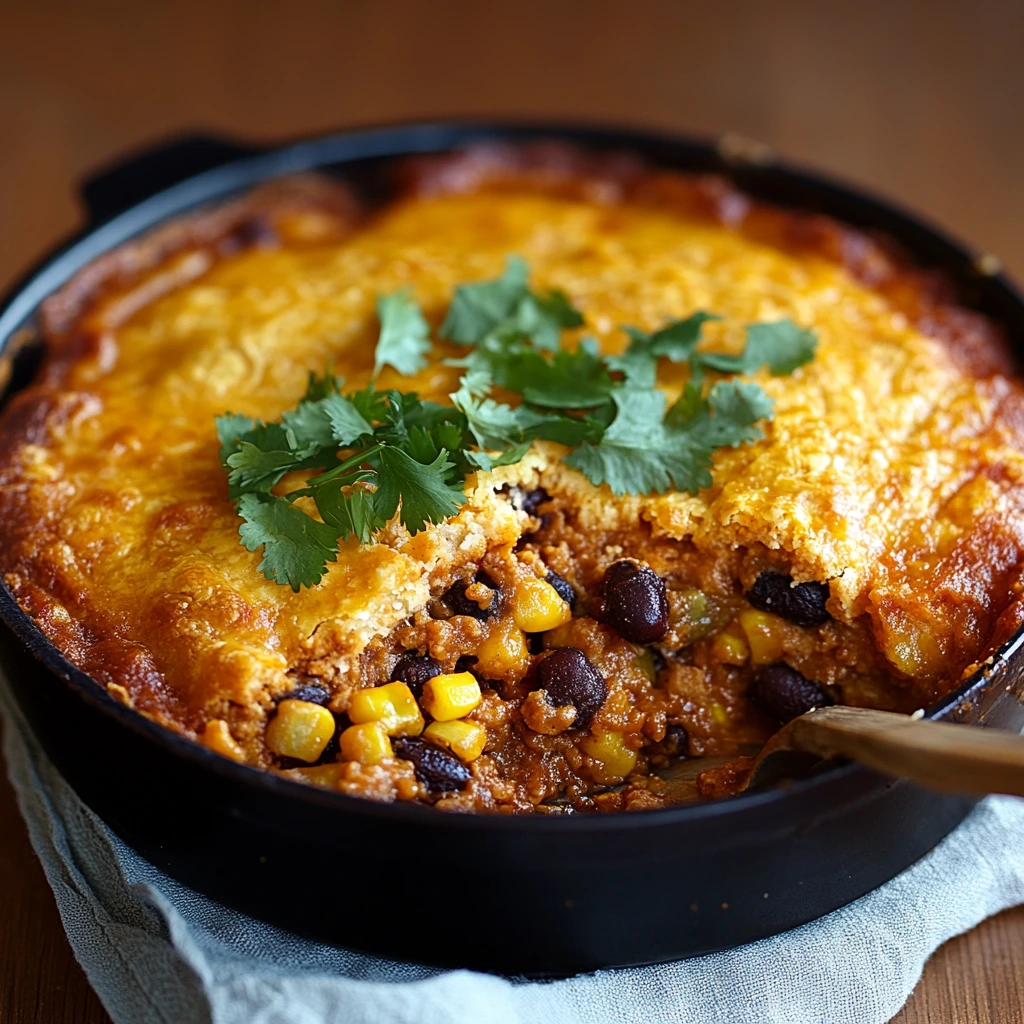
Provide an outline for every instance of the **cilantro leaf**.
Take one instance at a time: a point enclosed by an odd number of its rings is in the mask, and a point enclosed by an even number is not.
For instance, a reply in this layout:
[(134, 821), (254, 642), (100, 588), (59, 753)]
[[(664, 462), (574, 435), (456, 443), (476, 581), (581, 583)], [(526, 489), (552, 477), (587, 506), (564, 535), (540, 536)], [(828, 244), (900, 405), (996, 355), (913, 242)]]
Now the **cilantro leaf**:
[(376, 348), (373, 375), (374, 379), (385, 365), (390, 365), (402, 375), (412, 375), (427, 366), (426, 353), (430, 350), (429, 328), (419, 308), (407, 289), (401, 289), (389, 295), (380, 295), (377, 299), (377, 309), (380, 322), (380, 333)]
[(370, 423), (378, 422), (386, 417), (387, 411), (387, 398), (386, 393), (377, 391), (372, 383), (362, 390), (350, 393), (346, 396), (362, 417)]
[(253, 430), (256, 424), (252, 418), (240, 414), (228, 412), (221, 416), (215, 417), (215, 426), (220, 443), (219, 456), (222, 466), (227, 470), (227, 459), (237, 448), (237, 442), (243, 436)]
[(352, 488), (346, 496), (340, 484), (316, 489), (313, 496), (318, 511), (325, 523), (334, 528), (338, 538), (343, 539), (355, 536), (360, 543), (369, 543), (373, 530), (384, 525), (384, 521), (378, 519), (374, 505), (374, 494), (362, 487)]
[(666, 357), (674, 362), (684, 362), (691, 359), (699, 341), (704, 322), (719, 320), (718, 316), (700, 310), (685, 319), (673, 321), (656, 332), (648, 333), (630, 325), (622, 328), (631, 339), (631, 344), (622, 355), (609, 357), (607, 361), (611, 368), (623, 372), (628, 386), (640, 389), (652, 389), (655, 385), (658, 357)]
[[(297, 453), (289, 450), (276, 450), (266, 451), (247, 441), (241, 441), (237, 451), (230, 455), (227, 460), (230, 471), (228, 478), (229, 485), (240, 493), (255, 491), (269, 491), (286, 473), (303, 465), (304, 458), (297, 457)], [(303, 457), (313, 453), (318, 449), (314, 448), (302, 450)]]
[(817, 344), (817, 338), (814, 332), (800, 327), (788, 318), (777, 322), (754, 323), (748, 326), (746, 332), (745, 366), (743, 372), (749, 374), (766, 365), (773, 376), (787, 375), (813, 359)]
[(498, 403), (491, 399), (477, 400), (463, 387), (450, 396), (455, 406), (465, 415), (468, 426), (479, 446), (484, 449), (498, 449), (523, 442), (525, 430), (544, 422), (545, 417), (524, 406), (514, 407)]
[(760, 439), (764, 433), (754, 424), (772, 417), (774, 402), (760, 386), (752, 382), (718, 382), (706, 396), (700, 388), (689, 382), (680, 397), (666, 413), (665, 422), (668, 427), (683, 427), (701, 444), (711, 449), (728, 446), (734, 447)]
[[(553, 441), (573, 448), (587, 440), (596, 444), (603, 437), (607, 424), (597, 415), (587, 415), (576, 417), (565, 415), (546, 417), (543, 422), (527, 431), (528, 435), (533, 438)], [(597, 410), (598, 414), (605, 409), (610, 409), (614, 414), (614, 405), (611, 400)], [(610, 414), (606, 419), (611, 420)]]
[(257, 568), (269, 579), (281, 584), (289, 584), (296, 593), (303, 586), (311, 587), (320, 581), (326, 573), (326, 564), (337, 556), (337, 533), (335, 527), (317, 521), (289, 503), (287, 499), (265, 494), (252, 493), (242, 495), (237, 509), (244, 522), (238, 531), (244, 546), (252, 552), (263, 546), (263, 557)]
[(675, 362), (683, 362), (689, 359), (699, 341), (704, 323), (721, 320), (719, 316), (701, 311), (697, 311), (685, 319), (672, 321), (658, 331), (648, 334), (634, 327), (624, 327), (636, 346), (643, 346), (654, 356), (664, 356)]
[(455, 291), (451, 305), (440, 331), (442, 337), (464, 344), (480, 344), (490, 337), (503, 341), (530, 339), (538, 348), (558, 351), (562, 330), (583, 325), (583, 317), (562, 291), (555, 289), (542, 294), (528, 288), (528, 267), (521, 257), (513, 255), (508, 257), (503, 275), (498, 279), (459, 286)]
[(620, 389), (611, 394), (618, 413), (599, 444), (584, 443), (565, 458), (566, 464), (579, 470), (595, 485), (607, 483), (615, 495), (663, 493), (672, 487), (694, 493), (710, 484), (710, 450), (695, 441), (683, 430), (666, 427), (662, 421), (667, 400), (663, 392)]
[(373, 428), (360, 413), (352, 402), (336, 393), (332, 392), (317, 400), (300, 402), (296, 409), (282, 415), (282, 420), (294, 433), (298, 440), (323, 446), (348, 447), (363, 435), (372, 433)]
[(385, 445), (379, 453), (381, 468), (374, 500), (375, 511), (380, 518), (386, 521), (390, 519), (401, 504), (400, 521), (414, 534), (424, 529), (427, 523), (437, 523), (457, 514), (465, 499), (461, 484), (454, 486), (448, 483), (448, 473), (454, 464), (448, 461), (448, 453), (442, 450), (434, 461), (427, 466), (418, 462), (399, 448)]
[(716, 383), (710, 392), (708, 399), (710, 414), (707, 428), (701, 431), (700, 436), (704, 443), (713, 448), (729, 446), (734, 447), (755, 441), (764, 436), (762, 431), (754, 425), (760, 421), (770, 419), (773, 413), (774, 402), (760, 386), (752, 382), (728, 381)]
[(708, 400), (700, 385), (690, 379), (686, 384), (678, 399), (667, 411), (665, 417), (666, 424), (670, 426), (692, 425), (706, 417), (710, 412)]
[(313, 465), (309, 460), (319, 452), (319, 446), (315, 443), (300, 445), (294, 434), (289, 428), (276, 423), (259, 424), (235, 438), (235, 449), (225, 458), (225, 465), (228, 470), (229, 495), (234, 498), (247, 491), (269, 491), (288, 471)]
[(657, 360), (646, 343), (634, 341), (622, 354), (607, 357), (606, 362), (611, 370), (622, 372), (626, 386), (640, 390), (649, 390), (655, 388), (657, 367)]
[(532, 445), (532, 441), (525, 441), (511, 447), (494, 457), (483, 451), (469, 451), (465, 452), (468, 462), (473, 466), (484, 471), (490, 471), (495, 468), (518, 463), (526, 454)]
[(360, 413), (354, 403), (338, 394), (334, 394), (320, 400), (329, 422), (334, 442), (343, 449), (353, 444), (361, 437), (372, 433), (373, 427)]
[(750, 324), (746, 329), (746, 340), (744, 351), (739, 355), (708, 352), (695, 352), (692, 361), (696, 372), (703, 367), (724, 373), (752, 374), (766, 366), (773, 376), (786, 375), (813, 359), (817, 341), (816, 335), (811, 331), (801, 328), (790, 320), (786, 319), (776, 322)]
[(449, 310), (440, 330), (441, 337), (463, 344), (475, 344), (512, 314), (520, 300), (525, 295), (528, 276), (528, 266), (521, 257), (514, 255), (508, 257), (503, 277), (493, 280), (461, 285), (455, 291)]
[(521, 393), (526, 401), (536, 405), (564, 409), (590, 408), (602, 403), (612, 391), (614, 385), (604, 361), (591, 346), (582, 344), (576, 351), (559, 350), (550, 362), (534, 350), (524, 350), (510, 362), (505, 373), (498, 380), (503, 386)]
[(335, 376), (333, 372), (333, 358), (329, 363), (327, 369), (323, 375), (318, 377), (314, 371), (309, 371), (308, 376), (307, 389), (302, 401), (316, 401), (330, 394), (339, 392), (342, 384), (344, 383), (343, 378)]
[(562, 291), (555, 289), (543, 295), (529, 292), (521, 297), (507, 327), (531, 339), (536, 347), (556, 352), (560, 347), (562, 329), (580, 326), (584, 323), (583, 317)]

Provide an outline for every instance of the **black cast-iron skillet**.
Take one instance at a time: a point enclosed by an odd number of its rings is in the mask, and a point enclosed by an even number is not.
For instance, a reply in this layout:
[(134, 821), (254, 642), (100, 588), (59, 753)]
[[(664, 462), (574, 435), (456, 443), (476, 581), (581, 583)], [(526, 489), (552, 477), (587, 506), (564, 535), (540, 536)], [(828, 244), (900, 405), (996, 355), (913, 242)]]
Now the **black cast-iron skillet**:
[[(514, 974), (551, 975), (661, 961), (728, 948), (799, 925), (857, 899), (919, 859), (966, 817), (972, 799), (938, 794), (845, 763), (781, 789), (651, 812), (563, 817), (455, 815), (406, 804), (384, 805), (306, 786), (226, 760), (128, 710), (62, 657), (4, 590), (0, 590), (0, 659), (34, 733), (68, 782), (118, 835), (161, 869), (216, 900), (307, 936), (394, 958)], [(751, 195), (778, 204), (817, 211), (895, 236), (921, 264), (944, 269), (961, 288), (963, 300), (1005, 324), (1016, 348), (1024, 353), (1024, 301), (1004, 277), (978, 274), (975, 253), (889, 204), (780, 163), (727, 159), (709, 142), (575, 125), (435, 124), (351, 131), (265, 150), (202, 135), (183, 138), (134, 156), (88, 181), (82, 191), (90, 221), (82, 232), (29, 273), (9, 294), (0, 313), (0, 345), (25, 336), (40, 302), (87, 261), (170, 218), (277, 176), (314, 169), (344, 175), (366, 193), (385, 180), (388, 161), (410, 154), (443, 151), (481, 140), (563, 139), (596, 150), (630, 151), (667, 168), (723, 174)], [(1019, 631), (980, 672), (927, 713), (933, 717), (1013, 729), (1023, 726), (1024, 659)], [(16, 358), (9, 390), (25, 385), (39, 356), (31, 343)]]

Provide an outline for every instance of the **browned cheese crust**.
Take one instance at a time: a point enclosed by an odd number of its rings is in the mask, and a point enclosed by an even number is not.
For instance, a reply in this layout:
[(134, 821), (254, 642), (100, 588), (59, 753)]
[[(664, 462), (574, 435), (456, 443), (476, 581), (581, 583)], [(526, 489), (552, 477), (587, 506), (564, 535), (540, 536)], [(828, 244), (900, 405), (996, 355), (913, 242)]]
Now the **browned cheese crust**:
[[(295, 768), (269, 752), (263, 738), (277, 702), (303, 684), (321, 685), (342, 728), (353, 691), (386, 682), (403, 651), (427, 652), (452, 673), (511, 621), (455, 615), (439, 600), (452, 583), (484, 570), (506, 598), (522, 580), (555, 571), (571, 581), (580, 598), (572, 621), (537, 642), (537, 649), (579, 648), (608, 680), (608, 699), (585, 731), (535, 695), (537, 658), (485, 676), (483, 701), (470, 717), (487, 728), (488, 744), (464, 790), (440, 797), (442, 807), (526, 811), (560, 794), (579, 808), (646, 808), (669, 798), (644, 774), (673, 754), (735, 754), (764, 740), (775, 724), (745, 698), (757, 663), (723, 655), (750, 605), (744, 594), (766, 570), (829, 584), (829, 622), (810, 628), (770, 617), (772, 655), (848, 703), (913, 710), (948, 690), (1019, 625), (1023, 538), (1024, 402), (999, 328), (956, 302), (942, 275), (912, 268), (891, 244), (823, 217), (756, 204), (720, 179), (654, 171), (627, 157), (593, 157), (548, 145), (485, 148), (406, 162), (400, 199), (364, 212), (343, 186), (314, 178), (277, 183), (236, 202), (177, 221), (98, 260), (47, 301), (39, 321), (48, 354), (36, 383), (14, 398), (0, 418), (0, 566), (7, 586), (61, 650), (119, 699), (186, 736), (203, 735), (208, 722), (226, 723), (224, 751), (264, 767)], [(703, 308), (724, 317), (705, 330), (711, 347), (736, 350), (745, 323), (789, 317), (819, 334), (817, 359), (788, 377), (756, 376), (777, 406), (762, 442), (716, 453), (713, 485), (697, 495), (615, 497), (563, 465), (560, 446), (539, 442), (521, 464), (471, 478), (461, 514), (414, 537), (392, 522), (370, 547), (346, 543), (321, 586), (295, 594), (258, 574), (259, 555), (241, 547), (212, 419), (225, 409), (274, 420), (303, 394), (307, 373), (333, 364), (351, 389), (365, 385), (372, 367), (375, 296), (408, 284), (435, 328), (457, 283), (497, 276), (510, 252), (526, 257), (537, 285), (565, 290), (606, 352), (624, 348), (623, 323), (650, 329)], [(667, 582), (672, 624), (657, 652), (625, 642), (604, 620), (602, 574), (624, 556), (646, 564)], [(340, 761), (307, 770), (308, 779), (378, 799), (437, 799), (405, 759), (372, 766)], [(412, 381), (386, 369), (379, 382), (443, 402), (457, 386), (458, 371), (436, 359)], [(582, 740), (612, 732), (634, 753), (628, 786), (601, 794), (616, 778)], [(674, 398), (686, 378), (672, 367), (660, 383)], [(698, 590), (703, 616), (686, 616)]]

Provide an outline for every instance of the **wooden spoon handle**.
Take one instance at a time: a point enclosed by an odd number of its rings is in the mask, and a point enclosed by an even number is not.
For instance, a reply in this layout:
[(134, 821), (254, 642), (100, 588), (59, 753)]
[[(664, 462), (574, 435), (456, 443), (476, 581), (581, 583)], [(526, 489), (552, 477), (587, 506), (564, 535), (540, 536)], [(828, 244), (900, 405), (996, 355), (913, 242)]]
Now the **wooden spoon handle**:
[(907, 778), (936, 790), (977, 794), (1000, 793), (1024, 796), (1024, 736), (999, 730), (920, 720), (894, 713), (850, 707), (830, 707), (820, 709), (796, 719), (786, 727), (785, 747), (827, 757), (844, 756), (886, 774)]

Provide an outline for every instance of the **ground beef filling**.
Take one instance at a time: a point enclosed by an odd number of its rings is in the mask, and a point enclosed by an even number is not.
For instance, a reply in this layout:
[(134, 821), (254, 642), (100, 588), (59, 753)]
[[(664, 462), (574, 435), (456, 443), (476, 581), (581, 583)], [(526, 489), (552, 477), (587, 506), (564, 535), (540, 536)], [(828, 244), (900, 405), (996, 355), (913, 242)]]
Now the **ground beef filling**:
[(653, 539), (642, 529), (596, 535), (579, 527), (570, 511), (541, 491), (510, 490), (504, 495), (528, 516), (528, 529), (515, 547), (497, 548), (449, 584), (418, 614), (365, 650), (358, 679), (339, 689), (307, 681), (279, 702), (265, 733), (270, 763), (294, 777), (372, 799), (425, 801), (445, 809), (551, 813), (640, 809), (729, 792), (742, 776), (737, 759), (752, 753), (784, 722), (816, 706), (842, 703), (899, 708), (913, 697), (886, 668), (868, 628), (835, 621), (829, 613), (826, 581), (795, 584), (775, 554), (747, 549), (704, 555), (683, 542)]

